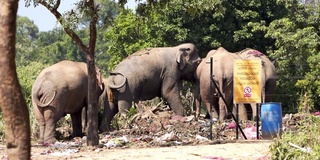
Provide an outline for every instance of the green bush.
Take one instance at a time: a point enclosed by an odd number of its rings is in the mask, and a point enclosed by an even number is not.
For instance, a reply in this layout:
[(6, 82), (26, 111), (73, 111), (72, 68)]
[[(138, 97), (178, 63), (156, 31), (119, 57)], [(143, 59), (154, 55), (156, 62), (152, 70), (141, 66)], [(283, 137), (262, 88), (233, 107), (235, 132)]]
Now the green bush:
[[(274, 143), (271, 144), (270, 148), (272, 155), (272, 159), (279, 159), (283, 160), (288, 159), (300, 159), (298, 160), (307, 159), (320, 159), (320, 135), (319, 137), (320, 129), (320, 117), (318, 116), (310, 116), (312, 115), (306, 117), (297, 123), (300, 125), (298, 125), (297, 130), (288, 132), (283, 134), (281, 139), (279, 138), (275, 139)], [(302, 150), (310, 148), (310, 152), (304, 151)], [(304, 149), (299, 149), (293, 145), (295, 145)]]
[(33, 113), (32, 105), (31, 94), (32, 86), (36, 78), (42, 70), (48, 66), (49, 65), (45, 65), (39, 62), (32, 62), (27, 65), (28, 66), (19, 67), (18, 66), (17, 71), (19, 82), (21, 86), (24, 97), (29, 110), (29, 113), (31, 132), (32, 137), (31, 135), (32, 140), (35, 140), (37, 136), (36, 136), (38, 128), (36, 120)]

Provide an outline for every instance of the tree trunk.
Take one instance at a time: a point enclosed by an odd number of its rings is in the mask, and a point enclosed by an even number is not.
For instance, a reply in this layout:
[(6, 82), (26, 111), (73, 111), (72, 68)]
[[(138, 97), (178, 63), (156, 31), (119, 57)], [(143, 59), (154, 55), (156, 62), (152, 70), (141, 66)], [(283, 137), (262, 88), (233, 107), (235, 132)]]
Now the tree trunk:
[(98, 98), (96, 92), (97, 94), (97, 83), (96, 74), (95, 63), (93, 58), (93, 54), (88, 54), (87, 52), (87, 57), (88, 77), (88, 107), (87, 114), (89, 118), (88, 117), (87, 130), (87, 145), (90, 146), (96, 146), (99, 144), (98, 129), (98, 104), (97, 102)]
[(87, 145), (90, 146), (95, 146), (99, 145), (98, 126), (98, 100), (97, 89), (97, 82), (95, 65), (94, 56), (95, 47), (96, 43), (97, 31), (96, 25), (98, 17), (98, 6), (95, 5), (93, 0), (89, 0), (88, 5), (92, 12), (90, 24), (90, 36), (89, 47), (86, 53), (87, 64), (88, 68), (88, 109), (87, 114), (89, 118), (88, 119), (88, 124), (87, 122), (88, 127), (87, 132)]
[(90, 9), (91, 13), (90, 18), (91, 18), (90, 25), (90, 34), (89, 47), (87, 47), (76, 33), (72, 29), (65, 25), (65, 20), (62, 16), (58, 9), (60, 4), (60, 0), (57, 0), (55, 5), (51, 5), (45, 1), (38, 2), (48, 9), (64, 27), (64, 31), (76, 42), (80, 49), (86, 53), (87, 64), (88, 70), (88, 97), (87, 116), (88, 120), (87, 125), (87, 146), (95, 146), (99, 144), (98, 129), (98, 102), (97, 104), (98, 99), (96, 94), (97, 92), (96, 84), (97, 84), (95, 65), (94, 58), (94, 53), (96, 42), (96, 38), (97, 30), (96, 25), (98, 17), (98, 6), (95, 5), (94, 0), (89, 0), (84, 2), (82, 7), (86, 7)]
[(0, 104), (5, 124), (6, 148), (7, 149), (8, 159), (30, 159), (30, 152), (31, 148), (30, 139), (30, 129), (29, 114), (27, 106), (22, 93), (20, 85), (17, 78), (15, 59), (15, 48), (16, 20), (18, 4), (18, 0), (0, 0), (0, 68)]

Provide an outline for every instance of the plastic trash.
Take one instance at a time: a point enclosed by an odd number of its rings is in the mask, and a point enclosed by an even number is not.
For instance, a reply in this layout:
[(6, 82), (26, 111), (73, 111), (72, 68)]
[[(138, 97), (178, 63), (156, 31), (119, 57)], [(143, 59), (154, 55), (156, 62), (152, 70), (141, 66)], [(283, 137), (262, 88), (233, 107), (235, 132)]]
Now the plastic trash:
[(128, 140), (126, 136), (122, 136), (124, 137), (116, 138), (112, 139), (108, 141), (105, 145), (107, 148), (114, 147), (121, 147), (125, 145), (127, 142), (128, 144)]

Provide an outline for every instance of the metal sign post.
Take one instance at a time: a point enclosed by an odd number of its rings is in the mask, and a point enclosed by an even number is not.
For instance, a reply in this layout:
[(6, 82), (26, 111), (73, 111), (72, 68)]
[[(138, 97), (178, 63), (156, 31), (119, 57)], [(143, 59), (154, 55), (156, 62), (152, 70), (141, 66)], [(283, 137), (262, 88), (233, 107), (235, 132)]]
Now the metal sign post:
[(212, 118), (212, 108), (213, 106), (212, 107), (213, 99), (212, 101), (213, 93), (213, 84), (212, 86), (213, 82), (213, 77), (212, 79), (213, 71), (213, 67), (212, 69), (213, 65), (213, 61), (211, 56), (210, 61), (210, 99), (209, 97), (210, 103), (210, 114), (209, 112), (210, 118), (210, 138), (212, 141), (212, 123), (213, 125)]

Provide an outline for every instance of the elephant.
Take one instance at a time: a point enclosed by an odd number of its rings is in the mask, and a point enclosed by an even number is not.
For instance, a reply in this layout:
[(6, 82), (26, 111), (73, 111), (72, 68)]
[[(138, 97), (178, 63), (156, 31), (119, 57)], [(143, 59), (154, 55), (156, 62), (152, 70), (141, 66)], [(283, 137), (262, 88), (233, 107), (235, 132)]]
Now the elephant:
[(105, 108), (106, 112), (99, 130), (106, 131), (110, 130), (110, 123), (115, 114), (119, 112), (122, 119), (126, 119), (126, 113), (132, 105), (132, 102), (137, 103), (140, 101), (150, 100), (156, 97), (162, 97), (169, 105), (173, 110), (176, 115), (183, 116), (184, 112), (184, 108), (181, 101), (179, 84), (180, 80), (184, 80), (192, 82), (195, 80), (194, 75), (197, 67), (202, 59), (198, 56), (198, 51), (195, 45), (191, 43), (186, 43), (171, 47), (161, 47), (144, 49), (136, 52), (129, 56), (119, 63), (116, 67), (110, 74), (108, 78), (108, 84), (105, 88), (110, 90), (109, 105)]
[[(87, 64), (82, 62), (76, 62), (67, 60), (63, 60), (41, 71), (34, 83), (32, 87), (32, 100), (34, 115), (38, 122), (40, 130), (39, 143), (53, 143), (57, 140), (54, 136), (55, 129), (55, 125), (59, 119), (67, 114), (71, 115), (73, 134), (74, 137), (82, 135), (82, 125), (81, 121), (83, 121), (82, 111), (84, 107), (87, 107), (88, 83), (88, 77)], [(98, 67), (96, 67), (97, 89), (97, 98), (104, 91), (104, 85), (102, 82), (102, 77)]]
[[(266, 55), (257, 50), (249, 48), (248, 48), (236, 53), (238, 55), (243, 59), (249, 60), (252, 59), (261, 59), (262, 63), (262, 67), (261, 86), (261, 95), (262, 103), (266, 102), (270, 102), (272, 101), (272, 97), (275, 91), (276, 86), (277, 76), (276, 70), (274, 65)], [(239, 119), (242, 120), (247, 120), (248, 118), (247, 110), (251, 107), (252, 113), (252, 119), (255, 119), (257, 115), (256, 114), (256, 106), (255, 102), (250, 104), (240, 104), (239, 107)]]
[[(201, 101), (203, 101), (207, 109), (207, 112), (213, 116), (211, 117), (216, 119), (223, 120), (227, 118), (227, 107), (223, 100), (221, 96), (216, 96), (210, 97), (210, 58), (213, 57), (213, 63), (212, 67), (213, 79), (214, 80), (226, 101), (227, 105), (233, 110), (233, 70), (234, 60), (241, 58), (237, 55), (229, 52), (223, 47), (220, 47), (216, 50), (212, 50), (208, 52), (206, 57), (202, 61), (199, 65), (196, 71), (196, 85), (194, 102), (195, 108), (196, 106), (195, 113), (195, 117), (196, 121), (199, 118), (200, 114)], [(217, 89), (213, 83), (213, 95), (217, 95), (218, 93)], [(212, 111), (214, 112), (210, 113), (210, 98), (212, 98)]]

